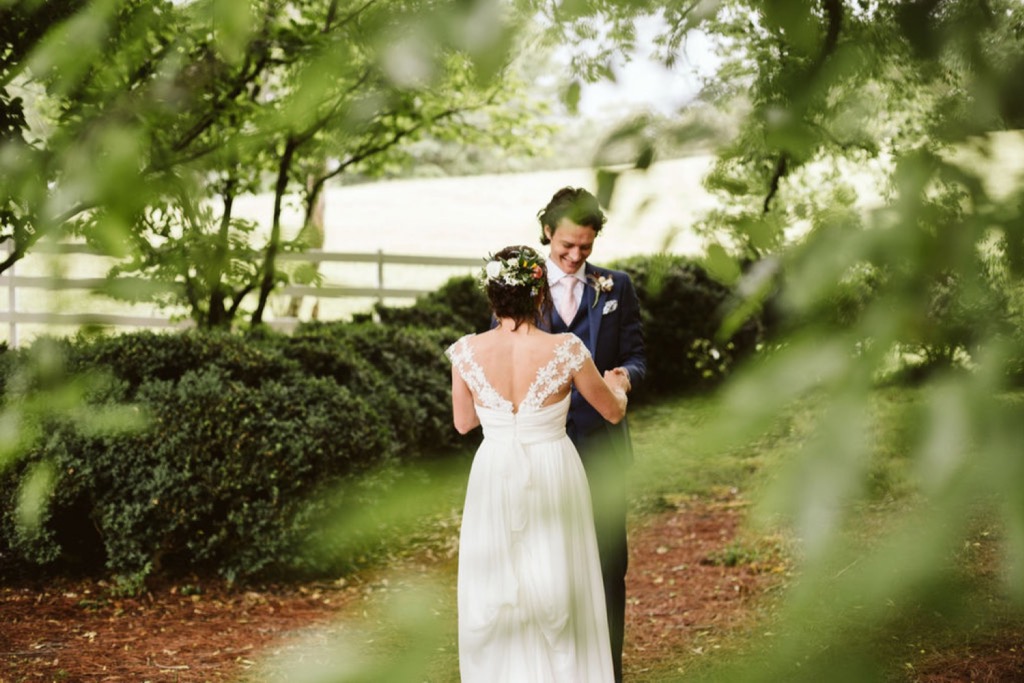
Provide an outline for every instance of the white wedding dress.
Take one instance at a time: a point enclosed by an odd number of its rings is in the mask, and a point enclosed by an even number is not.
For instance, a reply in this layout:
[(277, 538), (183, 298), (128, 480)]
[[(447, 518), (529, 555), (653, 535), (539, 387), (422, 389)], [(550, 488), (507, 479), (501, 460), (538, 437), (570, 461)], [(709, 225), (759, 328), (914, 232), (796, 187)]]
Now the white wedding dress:
[(458, 619), (460, 671), (462, 683), (602, 683), (613, 679), (606, 611), (588, 485), (578, 453), (564, 431), (570, 396), (546, 406), (543, 402), (566, 386), (590, 353), (576, 336), (566, 333), (549, 362), (538, 369), (532, 385), (518, 409), (492, 387), (473, 355), (470, 334), (453, 344), (446, 353), (479, 402), (475, 407), (485, 435), (474, 459), (469, 476), (460, 537), (458, 576)]

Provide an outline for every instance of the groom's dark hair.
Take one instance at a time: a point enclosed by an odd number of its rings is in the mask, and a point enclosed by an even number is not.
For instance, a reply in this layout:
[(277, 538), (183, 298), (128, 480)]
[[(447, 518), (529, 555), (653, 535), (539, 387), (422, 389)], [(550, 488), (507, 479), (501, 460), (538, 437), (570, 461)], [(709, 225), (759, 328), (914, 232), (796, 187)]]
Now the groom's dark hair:
[(541, 245), (549, 244), (550, 240), (543, 230), (548, 226), (553, 232), (561, 220), (566, 217), (578, 225), (592, 228), (596, 233), (600, 233), (606, 222), (606, 218), (596, 197), (585, 189), (566, 186), (557, 191), (546, 206), (538, 212), (538, 218), (542, 229), (541, 234)]

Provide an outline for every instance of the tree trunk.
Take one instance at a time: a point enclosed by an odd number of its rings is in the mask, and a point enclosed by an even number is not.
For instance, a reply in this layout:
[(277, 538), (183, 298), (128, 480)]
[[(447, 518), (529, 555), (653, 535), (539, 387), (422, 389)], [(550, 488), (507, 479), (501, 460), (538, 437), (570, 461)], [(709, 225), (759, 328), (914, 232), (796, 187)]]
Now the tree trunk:
[(225, 304), (226, 292), (223, 283), (223, 275), (226, 269), (228, 259), (230, 222), (232, 213), (236, 181), (230, 177), (226, 182), (223, 192), (224, 206), (215, 250), (210, 259), (206, 278), (209, 289), (208, 307), (205, 326), (210, 328), (229, 327), (233, 316), (228, 314)]
[(254, 328), (263, 323), (263, 317), (267, 302), (274, 288), (276, 280), (276, 257), (280, 247), (281, 237), (281, 218), (283, 199), (288, 183), (288, 176), (295, 153), (299, 143), (293, 136), (289, 136), (279, 166), (277, 179), (275, 187), (275, 198), (270, 238), (266, 250), (257, 306), (251, 318), (251, 323)]
[[(311, 174), (307, 179), (307, 200), (305, 221), (299, 235), (299, 240), (306, 249), (322, 249), (325, 243), (325, 227), (324, 222), (325, 200), (324, 186)], [(297, 318), (300, 313), (303, 297), (298, 295), (291, 298), (287, 311), (289, 317)], [(313, 312), (311, 317), (315, 320), (318, 316), (318, 301), (314, 306)], [(317, 263), (312, 265), (315, 271), (319, 270), (321, 264)]]

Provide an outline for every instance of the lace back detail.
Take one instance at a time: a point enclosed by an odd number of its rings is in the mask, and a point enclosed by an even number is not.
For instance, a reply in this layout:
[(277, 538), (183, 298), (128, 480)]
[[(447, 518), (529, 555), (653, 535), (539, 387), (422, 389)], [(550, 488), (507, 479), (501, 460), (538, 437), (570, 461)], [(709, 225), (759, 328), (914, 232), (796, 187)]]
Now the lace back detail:
[(471, 347), (468, 341), (473, 335), (466, 335), (458, 340), (447, 349), (446, 354), (460, 375), (480, 401), (483, 406), (491, 409), (512, 411), (514, 406), (511, 402), (503, 397), (490, 385), (482, 369), (473, 356)]
[[(550, 361), (538, 369), (534, 379), (518, 410), (537, 410), (544, 406), (545, 401), (569, 383), (573, 374), (580, 369), (590, 354), (584, 344), (573, 334), (560, 335), (565, 338), (558, 343)], [(474, 358), (469, 340), (473, 335), (466, 335), (446, 349), (446, 354), (459, 374), (468, 385), (483, 407), (498, 410), (512, 412), (516, 410), (513, 402), (502, 396), (490, 385), (482, 368)]]
[(581, 368), (589, 353), (582, 341), (573, 334), (564, 334), (565, 339), (556, 346), (553, 358), (544, 366), (538, 369), (537, 375), (521, 405), (519, 410), (526, 409), (536, 410), (542, 407), (547, 399), (568, 384), (573, 374)]

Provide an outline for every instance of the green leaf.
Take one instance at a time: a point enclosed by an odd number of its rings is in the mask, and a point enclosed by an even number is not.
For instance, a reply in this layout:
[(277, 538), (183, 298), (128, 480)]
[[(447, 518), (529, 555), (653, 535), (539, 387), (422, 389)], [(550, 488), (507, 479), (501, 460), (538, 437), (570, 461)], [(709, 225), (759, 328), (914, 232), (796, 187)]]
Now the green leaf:
[(819, 42), (819, 30), (817, 21), (811, 10), (811, 4), (809, 0), (766, 0), (762, 5), (766, 22), (770, 26), (780, 31), (791, 46), (804, 55), (811, 55), (815, 50)]
[(253, 30), (254, 14), (254, 3), (248, 2), (226, 2), (222, 0), (209, 0), (207, 11), (218, 49), (227, 61), (231, 63), (239, 63), (245, 56), (250, 36)]
[(577, 80), (573, 80), (566, 88), (563, 93), (563, 101), (571, 114), (577, 114), (581, 95), (581, 83)]
[(619, 178), (620, 173), (606, 169), (598, 169), (596, 174), (597, 188), (596, 196), (600, 204), (607, 208), (611, 208), (613, 195), (615, 190), (615, 186)]
[(655, 156), (655, 150), (653, 145), (647, 144), (642, 149), (635, 162), (635, 168), (639, 170), (647, 170), (651, 165)]
[(52, 492), (55, 479), (55, 471), (50, 461), (41, 461), (33, 464), (23, 478), (19, 492), (17, 508), (17, 518), (19, 526), (29, 535), (34, 535), (38, 529), (49, 498)]
[(780, 241), (779, 226), (773, 221), (769, 220), (763, 214), (757, 218), (743, 218), (737, 225), (737, 230), (747, 235), (752, 246), (759, 251), (763, 252), (777, 246)]
[(705, 266), (710, 274), (716, 279), (728, 285), (734, 283), (738, 280), (741, 271), (738, 262), (720, 245), (716, 243), (709, 246), (704, 260)]

